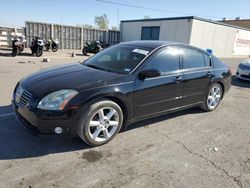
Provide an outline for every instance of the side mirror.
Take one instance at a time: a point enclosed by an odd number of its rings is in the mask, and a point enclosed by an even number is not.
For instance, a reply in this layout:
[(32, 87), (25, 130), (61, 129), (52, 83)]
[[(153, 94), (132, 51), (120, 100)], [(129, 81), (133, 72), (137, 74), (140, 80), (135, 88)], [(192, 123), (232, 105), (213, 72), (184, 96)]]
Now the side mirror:
[(138, 75), (138, 76), (140, 80), (144, 80), (146, 78), (150, 78), (157, 77), (161, 75), (160, 71), (159, 71), (155, 69), (148, 69), (141, 71)]

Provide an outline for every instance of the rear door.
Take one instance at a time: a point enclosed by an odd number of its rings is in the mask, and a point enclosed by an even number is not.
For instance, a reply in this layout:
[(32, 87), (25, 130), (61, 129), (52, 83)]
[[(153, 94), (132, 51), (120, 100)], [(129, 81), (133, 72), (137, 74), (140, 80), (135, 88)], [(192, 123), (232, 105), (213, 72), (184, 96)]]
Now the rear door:
[(160, 76), (153, 78), (148, 78), (141, 80), (137, 77), (135, 81), (134, 104), (134, 118), (152, 115), (172, 109), (176, 108), (181, 106), (181, 101), (183, 89), (182, 78), (182, 74), (180, 71), (180, 58), (179, 49), (175, 47), (168, 47), (158, 52), (154, 55), (146, 62), (141, 71), (151, 69), (157, 69), (161, 74)]
[(185, 106), (197, 103), (202, 102), (209, 86), (212, 78), (214, 74), (213, 69), (211, 65), (211, 60), (209, 56), (205, 53), (194, 48), (181, 48), (181, 53), (183, 76), (183, 101), (182, 105)]

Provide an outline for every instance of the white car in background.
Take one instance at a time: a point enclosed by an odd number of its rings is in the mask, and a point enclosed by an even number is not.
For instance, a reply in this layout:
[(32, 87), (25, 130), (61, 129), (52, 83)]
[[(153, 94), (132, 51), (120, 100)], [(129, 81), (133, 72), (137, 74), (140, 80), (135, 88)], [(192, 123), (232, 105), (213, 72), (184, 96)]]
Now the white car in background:
[(250, 81), (250, 59), (248, 59), (243, 61), (239, 64), (236, 74), (236, 76), (237, 78), (245, 80)]

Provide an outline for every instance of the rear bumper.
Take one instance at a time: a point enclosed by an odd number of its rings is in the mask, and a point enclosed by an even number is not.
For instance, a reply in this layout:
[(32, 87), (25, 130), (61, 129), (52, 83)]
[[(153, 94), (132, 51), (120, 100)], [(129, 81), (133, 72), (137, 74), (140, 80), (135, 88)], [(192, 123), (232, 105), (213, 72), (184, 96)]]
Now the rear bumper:
[[(49, 114), (41, 114), (34, 112), (31, 111), (27, 108), (20, 107), (13, 101), (12, 100), (12, 104), (15, 115), (20, 124), (30, 133), (36, 136), (40, 136), (41, 135), (46, 136), (53, 135), (57, 135), (69, 137), (76, 136), (76, 128), (78, 124), (79, 121), (74, 117), (67, 117), (68, 114), (55, 115)], [(61, 134), (56, 134), (55, 131), (54, 131), (56, 127), (61, 127), (63, 131), (62, 132)]]

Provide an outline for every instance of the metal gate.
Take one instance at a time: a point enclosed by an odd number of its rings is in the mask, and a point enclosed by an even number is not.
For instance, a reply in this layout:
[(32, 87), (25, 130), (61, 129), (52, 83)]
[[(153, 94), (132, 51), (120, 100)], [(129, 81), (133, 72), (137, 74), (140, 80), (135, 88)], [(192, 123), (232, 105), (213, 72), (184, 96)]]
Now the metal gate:
[(45, 41), (45, 42), (49, 39), (54, 38), (58, 38), (60, 42), (59, 47), (59, 48), (64, 49), (82, 49), (85, 42), (91, 42), (97, 40), (107, 45), (112, 45), (116, 44), (120, 42), (120, 33), (119, 31), (115, 31), (109, 30), (108, 31), (96, 29), (91, 29), (80, 27), (55, 24), (25, 21), (25, 31), (28, 45), (30, 44), (33, 38), (38, 37), (39, 37)]

